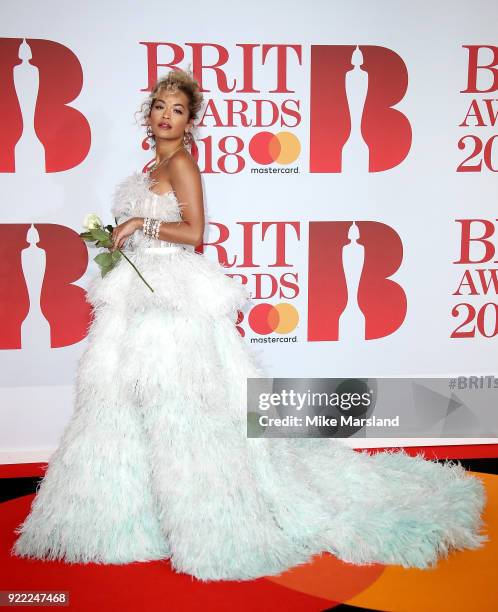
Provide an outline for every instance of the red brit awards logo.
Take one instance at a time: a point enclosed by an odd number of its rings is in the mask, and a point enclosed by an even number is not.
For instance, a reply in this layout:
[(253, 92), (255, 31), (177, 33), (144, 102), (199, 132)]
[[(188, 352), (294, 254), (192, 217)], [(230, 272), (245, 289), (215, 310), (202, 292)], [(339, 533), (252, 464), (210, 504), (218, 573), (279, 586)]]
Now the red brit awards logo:
[[(388, 48), (371, 46), (319, 45), (311, 46), (310, 87), (310, 133), (309, 172), (341, 172), (347, 143), (360, 134), (368, 150), (368, 172), (390, 169), (407, 157), (411, 141), (411, 128), (404, 114), (392, 107), (404, 97), (407, 81), (406, 67), (400, 57)], [(209, 101), (201, 124), (210, 117), (213, 128), (257, 128), (247, 142), (238, 132), (217, 137), (215, 131), (199, 141), (202, 172), (239, 174), (251, 159), (261, 170), (275, 163), (285, 167), (297, 161), (301, 152), (300, 139), (292, 131), (302, 124), (302, 101), (289, 81), (289, 65), (303, 66), (301, 45), (238, 45), (244, 58), (240, 78), (231, 80), (226, 69), (229, 52), (223, 45), (192, 44), (184, 46), (191, 49), (194, 71), (202, 87), (205, 71), (214, 73), (221, 102)], [(44, 147), (46, 172), (65, 171), (78, 165), (87, 156), (91, 142), (90, 126), (82, 113), (71, 106), (82, 87), (82, 69), (75, 55), (61, 44), (29, 38), (27, 46), (21, 39), (2, 39), (2, 68), (6, 87), (2, 89), (5, 125), (1, 160), (3, 172), (15, 172), (14, 151), (31, 123), (15, 87), (15, 69), (36, 70), (39, 82), (32, 122), (35, 134)], [(249, 285), (257, 303), (246, 320), (256, 335), (291, 334), (299, 326), (299, 309), (291, 303), (300, 293), (298, 267), (285, 261), (287, 232), (299, 241), (300, 221), (242, 221), (244, 251), (239, 271), (232, 274)], [(87, 253), (76, 232), (61, 225), (37, 224), (38, 246), (46, 252), (46, 267), (40, 294), (40, 306), (51, 327), (51, 347), (60, 347), (83, 339), (91, 313), (82, 288), (74, 285), (88, 267)], [(346, 305), (352, 302), (344, 274), (332, 278), (326, 275), (326, 266), (338, 270), (348, 224), (310, 221), (307, 340), (336, 340), (340, 337), (338, 320)], [(399, 264), (400, 246), (392, 239), (392, 251), (370, 266), (374, 245), (369, 240), (370, 222), (357, 222), (363, 239), (354, 244), (365, 247), (365, 270), (358, 285), (358, 307), (366, 321), (362, 336), (367, 339), (381, 337), (400, 327), (406, 308), (403, 290), (386, 275)], [(2, 314), (4, 348), (21, 347), (20, 327), (32, 301), (23, 275), (22, 252), (31, 244), (26, 238), (30, 223), (3, 225), (4, 272), (0, 289), (5, 298)], [(159, 68), (171, 68), (185, 60), (184, 48), (170, 43), (142, 43), (147, 49), (148, 89), (154, 84)], [(259, 266), (252, 261), (252, 232), (256, 225), (264, 235), (274, 232), (276, 260), (257, 272), (251, 269)], [(268, 54), (275, 53), (274, 87), (263, 94), (257, 84), (253, 51), (260, 50), (263, 67)], [(369, 80), (360, 115), (348, 94), (352, 81), (366, 76)], [(392, 299), (392, 308), (382, 314), (371, 293), (376, 283), (384, 299)], [(315, 255), (320, 232), (325, 232), (331, 252), (321, 261)], [(159, 47), (167, 47), (175, 53), (172, 63), (161, 64), (156, 60)], [(219, 61), (206, 67), (201, 56), (208, 46), (219, 52)], [(218, 224), (221, 230), (219, 244), (207, 243), (207, 247), (216, 247), (219, 261), (229, 260), (220, 245), (223, 241), (223, 224)], [(65, 74), (64, 83), (52, 79), (54, 64)], [(374, 226), (391, 238), (396, 234), (381, 224)], [(235, 94), (249, 94), (253, 100), (250, 105), (245, 98), (234, 99)], [(60, 258), (60, 248), (72, 256)], [(323, 116), (334, 117), (333, 121), (323, 123)], [(72, 139), (66, 138), (69, 129)]]
[[(81, 93), (83, 82), (83, 71), (77, 56), (67, 47), (55, 41), (38, 39), (0, 38), (0, 77), (2, 84), (0, 91), (0, 104), (3, 110), (0, 116), (2, 127), (0, 131), (0, 173), (11, 173), (16, 171), (16, 158), (23, 143), (23, 139), (34, 138), (43, 146), (45, 173), (66, 171), (79, 165), (89, 153), (91, 144), (91, 133), (88, 120), (82, 113), (71, 105)], [(28, 87), (15, 87), (22, 83), (28, 83)]]
[[(236, 44), (236, 51), (219, 44), (189, 43), (182, 46), (171, 42), (143, 42), (147, 56), (147, 85), (142, 91), (150, 91), (156, 81), (158, 72), (180, 67), (189, 53), (195, 75), (205, 96), (211, 91), (204, 86), (208, 73), (215, 85), (216, 97), (207, 98), (207, 104), (199, 125), (208, 128), (209, 135), (198, 140), (201, 144), (202, 172), (209, 174), (218, 173), (239, 174), (251, 160), (255, 165), (250, 172), (266, 173), (271, 165), (287, 166), (298, 161), (301, 150), (300, 138), (292, 131), (300, 128), (303, 120), (303, 105), (309, 101), (309, 172), (314, 173), (341, 173), (344, 158), (358, 138), (366, 152), (368, 172), (384, 171), (399, 165), (410, 151), (412, 135), (409, 119), (395, 105), (404, 99), (408, 83), (408, 73), (405, 63), (395, 51), (385, 47), (369, 45), (310, 45), (310, 89), (303, 101), (291, 81), (291, 75), (304, 65), (302, 45), (286, 44)], [(240, 54), (240, 73), (228, 68), (228, 62), (236, 53)], [(264, 92), (257, 75), (266, 69), (266, 79), (273, 85)], [(207, 65), (204, 57), (210, 51), (218, 58)], [(241, 136), (241, 130), (254, 132), (247, 140)], [(163, 53), (172, 59), (162, 62), (159, 58)]]
[[(27, 157), (44, 169), (46, 173), (61, 172), (74, 168), (87, 157), (91, 144), (91, 133), (88, 121), (80, 111), (71, 106), (82, 90), (83, 74), (79, 60), (69, 48), (54, 41), (38, 39), (0, 38), (0, 74), (3, 85), (0, 89), (0, 102), (4, 111), (1, 115), (2, 127), (0, 131), (0, 172), (9, 173), (20, 172), (19, 161)], [(26, 221), (0, 224), (0, 347), (4, 349), (20, 349), (28, 339), (22, 339), (22, 329), (29, 329), (29, 318), (35, 317), (48, 323), (50, 331), (49, 346), (55, 348), (69, 346), (85, 338), (90, 317), (90, 306), (86, 303), (84, 289), (75, 284), (85, 272), (88, 264), (87, 249), (76, 231), (59, 224), (37, 223), (35, 218)], [(24, 272), (27, 268), (33, 271), (32, 283), (28, 286)], [(29, 155), (23, 155), (25, 149), (29, 149)]]
[(498, 153), (496, 127), (498, 112), (496, 98), (492, 95), (498, 90), (498, 47), (490, 45), (462, 45), (467, 51), (467, 81), (466, 88), (461, 90), (461, 94), (469, 94), (473, 97), (469, 104), (464, 119), (458, 126), (465, 129), (474, 128), (471, 132), (464, 135), (458, 140), (458, 148), (464, 152), (466, 156), (457, 167), (457, 172), (475, 172), (480, 173), (486, 170), (493, 172), (498, 172)]
[(457, 296), (457, 300), (452, 309), (452, 316), (457, 320), (456, 325), (451, 334), (451, 338), (466, 339), (478, 337), (495, 338), (498, 334), (498, 305), (497, 301), (498, 287), (498, 271), (496, 267), (496, 225), (498, 219), (492, 219), (475, 218), (454, 220), (459, 224), (460, 240), (460, 249), (459, 258), (452, 263), (463, 267), (463, 272), (458, 281), (458, 285), (452, 295)]
[[(357, 339), (370, 340), (385, 337), (399, 329), (406, 317), (407, 307), (406, 293), (400, 284), (391, 278), (400, 268), (403, 257), (402, 241), (394, 229), (382, 223), (369, 221), (313, 221), (309, 223), (307, 304), (308, 310), (306, 341), (336, 341), (342, 338), (341, 329), (348, 329), (347, 338), (352, 337), (351, 329)], [(231, 271), (229, 275), (237, 278), (252, 291), (253, 300), (257, 302), (245, 317), (241, 312), (237, 323), (244, 336), (242, 324), (245, 318), (250, 329), (259, 337), (274, 334), (281, 338), (295, 332), (300, 320), (299, 309), (293, 303), (301, 294), (299, 268), (293, 259), (301, 240), (301, 223), (296, 221), (276, 222), (237, 222), (242, 235), (238, 243), (242, 253), (229, 252), (226, 244), (230, 236), (230, 228), (224, 224), (214, 223), (218, 230), (218, 237), (204, 245), (208, 250), (215, 249), (218, 260)], [(262, 261), (255, 258), (255, 240), (262, 242), (270, 237), (270, 257)], [(296, 341), (298, 337), (292, 336), (279, 341)], [(255, 342), (277, 341), (255, 338)]]

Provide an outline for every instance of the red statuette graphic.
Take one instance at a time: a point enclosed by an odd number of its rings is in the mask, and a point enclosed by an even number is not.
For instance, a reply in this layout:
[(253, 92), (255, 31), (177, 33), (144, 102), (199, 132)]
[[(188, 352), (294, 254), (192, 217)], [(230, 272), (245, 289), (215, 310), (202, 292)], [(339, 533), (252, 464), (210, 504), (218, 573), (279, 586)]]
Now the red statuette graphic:
[[(368, 75), (368, 90), (361, 118), (361, 135), (369, 151), (369, 172), (378, 172), (388, 170), (400, 164), (408, 155), (412, 139), (411, 127), (407, 117), (393, 106), (403, 100), (408, 84), (408, 74), (406, 66), (401, 57), (389, 48), (358, 44), (363, 56), (362, 70)], [(310, 173), (334, 173), (342, 171), (342, 150), (351, 135), (351, 119), (345, 83), (348, 72), (355, 68), (350, 60), (357, 45), (311, 45), (310, 101)]]
[[(88, 155), (91, 144), (91, 133), (88, 121), (80, 111), (70, 105), (80, 94), (83, 83), (83, 74), (80, 62), (72, 51), (60, 43), (48, 40), (26, 38), (32, 55), (28, 63), (38, 69), (39, 84), (34, 119), (34, 131), (45, 152), (45, 169), (47, 173), (64, 171), (78, 166)], [(25, 128), (17, 94), (14, 83), (14, 70), (22, 61), (19, 56), (19, 49), (23, 42), (23, 38), (0, 38), (0, 106), (2, 110), (0, 114), (0, 172), (9, 173), (15, 172), (15, 148), (21, 138)]]
[[(58, 348), (75, 344), (86, 337), (91, 315), (91, 307), (85, 299), (85, 289), (75, 284), (85, 273), (88, 263), (88, 249), (76, 232), (67, 227), (54, 224), (39, 224), (34, 225), (40, 237), (37, 247), (45, 251), (45, 270), (39, 306), (50, 327), (51, 347)], [(22, 267), (22, 251), (30, 246), (25, 237), (31, 224), (0, 224), (0, 349), (21, 349), (21, 327), (30, 310), (30, 306), (28, 290)]]
[(345, 246), (350, 243), (347, 235), (353, 222), (347, 221), (333, 222), (314, 221), (309, 224), (308, 302), (308, 341), (330, 341), (339, 339), (339, 319), (350, 299), (356, 301), (365, 319), (365, 340), (385, 337), (398, 329), (404, 321), (407, 310), (407, 301), (405, 292), (399, 284), (388, 278), (398, 270), (402, 262), (403, 248), (398, 234), (390, 227), (382, 223), (369, 221), (356, 221), (360, 234), (360, 239), (356, 242), (363, 247), (365, 256), (357, 295), (347, 295), (346, 272), (343, 265), (342, 252)]

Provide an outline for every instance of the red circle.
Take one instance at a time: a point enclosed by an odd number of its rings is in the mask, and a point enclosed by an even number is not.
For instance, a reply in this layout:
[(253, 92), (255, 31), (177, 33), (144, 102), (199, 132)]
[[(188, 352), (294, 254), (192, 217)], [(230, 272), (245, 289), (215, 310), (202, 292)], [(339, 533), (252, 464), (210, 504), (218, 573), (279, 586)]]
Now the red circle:
[(248, 318), (249, 325), (253, 331), (261, 335), (266, 335), (272, 332), (274, 328), (272, 326), (274, 317), (273, 313), (274, 307), (270, 304), (259, 304), (250, 311)]
[(251, 156), (254, 161), (262, 165), (267, 165), (273, 163), (274, 160), (270, 152), (271, 144), (275, 136), (270, 132), (259, 132), (251, 138), (248, 149)]

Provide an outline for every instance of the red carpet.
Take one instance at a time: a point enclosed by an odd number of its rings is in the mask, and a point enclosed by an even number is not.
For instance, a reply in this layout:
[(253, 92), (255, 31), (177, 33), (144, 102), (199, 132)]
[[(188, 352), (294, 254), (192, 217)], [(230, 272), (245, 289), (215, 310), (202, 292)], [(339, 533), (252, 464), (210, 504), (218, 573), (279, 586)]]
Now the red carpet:
[[(95, 565), (71, 565), (60, 562), (25, 560), (10, 556), (9, 552), (14, 540), (14, 529), (28, 513), (34, 494), (18, 496), (0, 504), (1, 539), (0, 544), (0, 590), (69, 591), (71, 610), (87, 612), (91, 610), (120, 611), (130, 610), (187, 612), (201, 610), (217, 612), (256, 611), (317, 612), (335, 608), (339, 610), (402, 610), (406, 612), (438, 612), (462, 610), (496, 611), (498, 598), (496, 533), (498, 529), (498, 477), (495, 473), (479, 474), (485, 482), (489, 498), (485, 518), (492, 541), (483, 550), (452, 553), (448, 560), (442, 560), (435, 570), (406, 570), (402, 568), (377, 565), (358, 567), (341, 562), (329, 554), (317, 555), (309, 565), (291, 570), (278, 577), (260, 579), (249, 582), (221, 582), (203, 583), (188, 575), (178, 574), (172, 570), (168, 561), (129, 564), (125, 566)], [(423, 449), (428, 458), (456, 458), (477, 461), (498, 456), (498, 445), (456, 447), (406, 448), (411, 454)], [(0, 480), (42, 475), (44, 464), (0, 465)], [(496, 463), (487, 463), (496, 468)]]

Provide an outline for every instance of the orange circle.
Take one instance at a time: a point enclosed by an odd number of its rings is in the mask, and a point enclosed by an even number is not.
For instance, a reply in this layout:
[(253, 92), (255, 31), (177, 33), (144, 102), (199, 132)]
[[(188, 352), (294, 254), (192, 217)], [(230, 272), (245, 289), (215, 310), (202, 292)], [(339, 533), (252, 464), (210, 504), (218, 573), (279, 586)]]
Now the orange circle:
[[(291, 132), (284, 131), (277, 134), (280, 145), (280, 153), (276, 156), (271, 155), (276, 162), (284, 165), (292, 163), (298, 158), (301, 151), (301, 147), (299, 139)], [(272, 148), (269, 153), (273, 153)]]
[(286, 303), (279, 303), (275, 308), (278, 312), (279, 316), (279, 320), (278, 324), (274, 328), (274, 332), (281, 334), (287, 334), (294, 330), (298, 324), (299, 320), (299, 314), (297, 310), (293, 305)]

